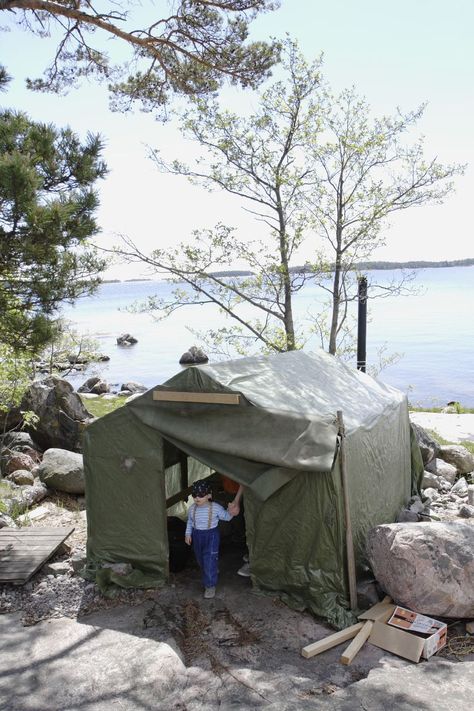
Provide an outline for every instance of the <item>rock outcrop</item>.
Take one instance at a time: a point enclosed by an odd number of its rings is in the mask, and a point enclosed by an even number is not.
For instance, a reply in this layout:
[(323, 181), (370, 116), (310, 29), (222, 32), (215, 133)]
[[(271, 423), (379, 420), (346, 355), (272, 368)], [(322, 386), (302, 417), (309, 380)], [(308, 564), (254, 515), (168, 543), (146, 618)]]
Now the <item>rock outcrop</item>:
[(381, 525), (369, 530), (367, 542), (367, 554), (375, 576), (382, 589), (397, 603), (416, 611), (435, 617), (470, 618), (474, 617), (474, 589), (472, 583), (474, 579), (474, 526), (466, 523), (452, 522), (402, 523)]
[(33, 381), (25, 394), (21, 406), (23, 410), (31, 410), (38, 416), (39, 422), (30, 431), (36, 442), (45, 450), (52, 447), (57, 447), (74, 451), (80, 450), (83, 432), (87, 423), (93, 419), (91, 415), (84, 406), (80, 397), (69, 382), (56, 376), (52, 376), (42, 380)]

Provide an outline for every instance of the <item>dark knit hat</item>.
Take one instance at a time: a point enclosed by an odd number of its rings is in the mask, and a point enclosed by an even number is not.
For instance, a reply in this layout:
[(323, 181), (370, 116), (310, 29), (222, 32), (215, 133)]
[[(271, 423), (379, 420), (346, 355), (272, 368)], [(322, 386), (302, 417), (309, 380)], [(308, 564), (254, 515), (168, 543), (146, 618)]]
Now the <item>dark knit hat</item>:
[(193, 497), (203, 497), (207, 495), (212, 493), (212, 489), (210, 483), (205, 480), (198, 480), (192, 484), (192, 488), (191, 492)]

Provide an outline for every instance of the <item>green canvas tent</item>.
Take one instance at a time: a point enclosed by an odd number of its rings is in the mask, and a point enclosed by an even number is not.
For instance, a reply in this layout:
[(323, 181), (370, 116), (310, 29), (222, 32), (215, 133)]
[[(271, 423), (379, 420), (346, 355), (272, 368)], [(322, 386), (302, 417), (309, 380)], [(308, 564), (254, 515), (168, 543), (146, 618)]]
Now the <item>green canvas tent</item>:
[[(124, 585), (155, 586), (165, 584), (168, 574), (167, 508), (186, 497), (190, 482), (211, 473), (211, 469), (224, 473), (245, 486), (245, 518), (253, 584), (260, 589), (281, 595), (293, 606), (310, 609), (340, 627), (349, 621), (344, 502), (341, 481), (341, 456), (336, 413), (342, 410), (345, 426), (345, 466), (356, 563), (359, 570), (364, 564), (365, 533), (371, 526), (392, 521), (411, 495), (410, 428), (406, 395), (353, 369), (323, 351), (312, 353), (298, 351), (268, 356), (243, 358), (211, 365), (187, 367), (165, 383), (131, 400), (123, 407), (91, 424), (85, 433), (84, 452), (88, 522), (87, 575), (101, 583), (114, 582)], [(107, 564), (120, 562), (131, 565), (130, 575), (116, 576)]]

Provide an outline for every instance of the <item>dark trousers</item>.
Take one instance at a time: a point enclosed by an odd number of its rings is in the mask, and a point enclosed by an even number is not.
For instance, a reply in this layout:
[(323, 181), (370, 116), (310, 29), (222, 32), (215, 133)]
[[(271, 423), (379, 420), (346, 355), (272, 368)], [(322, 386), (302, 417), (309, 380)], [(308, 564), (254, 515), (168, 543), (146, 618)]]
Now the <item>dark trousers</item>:
[(202, 572), (202, 580), (205, 588), (216, 586), (218, 577), (218, 560), (220, 536), (218, 527), (202, 530), (193, 529), (192, 533), (193, 547), (196, 558)]

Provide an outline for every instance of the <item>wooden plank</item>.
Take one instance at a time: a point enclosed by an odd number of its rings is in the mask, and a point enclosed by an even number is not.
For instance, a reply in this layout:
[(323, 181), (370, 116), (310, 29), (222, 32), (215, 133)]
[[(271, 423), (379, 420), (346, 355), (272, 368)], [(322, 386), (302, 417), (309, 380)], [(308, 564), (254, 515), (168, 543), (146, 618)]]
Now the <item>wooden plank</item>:
[(155, 390), (153, 393), (153, 401), (211, 404), (240, 405), (240, 394), (220, 393), (188, 392), (174, 391), (160, 391)]
[(415, 662), (419, 662), (424, 647), (425, 639), (416, 636), (410, 633), (390, 626), (376, 620), (369, 638), (370, 643), (392, 653)]
[(309, 658), (327, 650), (355, 637), (362, 628), (364, 623), (360, 622), (343, 630), (333, 634), (323, 639), (306, 646), (307, 647), (302, 648), (301, 653), (305, 658)]
[(339, 454), (342, 486), (346, 529), (346, 554), (350, 604), (351, 610), (357, 610), (357, 586), (355, 560), (349, 500), (347, 475), (345, 457), (345, 431), (342, 411), (337, 411), (337, 419), (339, 427)]
[(372, 630), (374, 623), (372, 620), (367, 620), (361, 629), (341, 656), (340, 662), (345, 665), (350, 665), (357, 654), (367, 640)]
[(389, 596), (385, 596), (383, 600), (373, 606), (358, 616), (358, 620), (371, 620), (375, 621), (386, 617), (387, 613), (390, 612), (390, 614), (395, 610), (395, 606)]
[(186, 501), (192, 490), (192, 486), (190, 486), (185, 489), (173, 495), (166, 500), (166, 508), (169, 508), (180, 501)]
[(36, 559), (40, 559), (47, 555), (51, 549), (51, 548), (44, 551), (38, 551), (31, 554), (23, 554), (17, 555), (13, 553), (9, 556), (4, 556), (0, 557), (0, 565), (6, 565), (10, 561), (19, 561), (17, 562)]
[[(28, 581), (48, 559), (55, 553), (70, 534), (74, 531), (74, 527), (56, 529), (52, 528), (46, 529), (37, 528), (11, 529), (0, 529), (0, 543), (2, 547), (0, 559), (0, 582), (8, 582), (14, 584), (22, 584)], [(42, 531), (44, 535), (36, 535)]]

